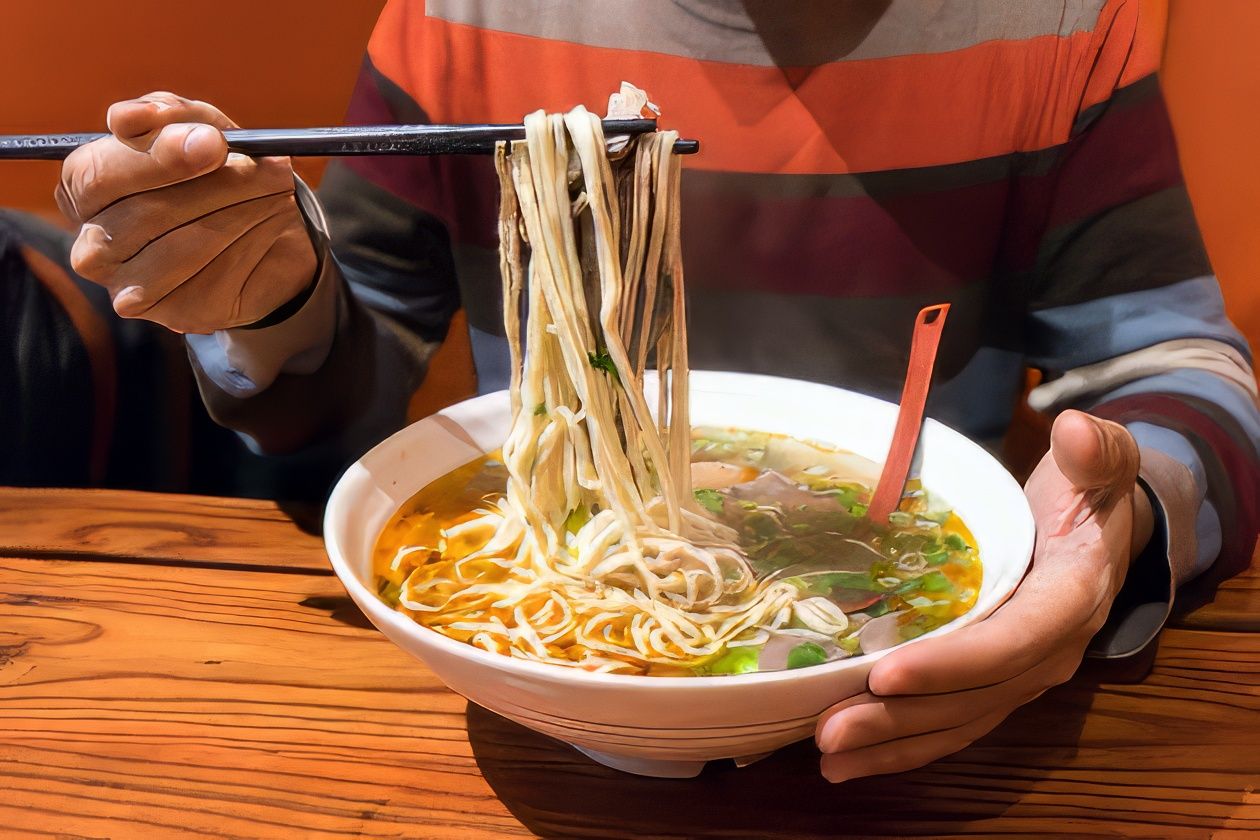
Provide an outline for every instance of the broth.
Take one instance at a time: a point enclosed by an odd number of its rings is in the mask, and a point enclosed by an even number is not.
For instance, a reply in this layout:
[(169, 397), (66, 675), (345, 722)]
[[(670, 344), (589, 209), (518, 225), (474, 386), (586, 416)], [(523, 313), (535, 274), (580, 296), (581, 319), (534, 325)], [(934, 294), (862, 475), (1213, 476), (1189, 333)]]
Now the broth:
[[(809, 666), (886, 648), (936, 629), (970, 609), (979, 593), (983, 572), (974, 539), (963, 522), (938, 499), (912, 480), (887, 527), (877, 526), (864, 516), (879, 465), (851, 453), (785, 436), (741, 430), (700, 427), (692, 431), (692, 471), (698, 505), (733, 530), (759, 582), (788, 581), (799, 591), (790, 619), (773, 629), (748, 628), (714, 654), (699, 656), (685, 666), (623, 660), (629, 673), (666, 676), (733, 674)], [(484, 542), (463, 544), (458, 530), (448, 535), (448, 529), (476, 519), (485, 500), (501, 496), (508, 474), (495, 452), (440, 477), (412, 497), (385, 526), (375, 548), (374, 568), (381, 599), (423, 624), (460, 641), (475, 642), (477, 635), (467, 618), (512, 620), (512, 611), (488, 605), (474, 611), (441, 609), (435, 602), (418, 611), (399, 602), (413, 583), (432, 580)], [(473, 561), (476, 582), (499, 585), (511, 579), (510, 563)], [(590, 519), (592, 511), (574, 510), (567, 525), (573, 533)], [(603, 633), (631, 633), (633, 628), (609, 618)], [(587, 651), (571, 642), (566, 654), (575, 666)], [(453, 586), (425, 590), (438, 599), (459, 590)]]

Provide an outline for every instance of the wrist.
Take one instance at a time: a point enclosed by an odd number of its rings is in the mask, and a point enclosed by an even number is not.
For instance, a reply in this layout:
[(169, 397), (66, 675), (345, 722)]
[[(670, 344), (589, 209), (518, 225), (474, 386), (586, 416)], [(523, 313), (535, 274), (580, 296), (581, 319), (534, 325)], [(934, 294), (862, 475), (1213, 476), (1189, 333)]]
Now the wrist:
[(316, 270), (304, 288), (296, 295), (259, 320), (238, 327), (238, 329), (252, 330), (270, 327), (283, 322), (300, 310), (309, 300), (317, 285), (320, 271)]
[(309, 238), (310, 248), (310, 258), (313, 262), (308, 283), (292, 298), (262, 318), (240, 328), (247, 330), (263, 329), (283, 322), (301, 310), (312, 296), (324, 271), (328, 245), (327, 224), (321, 207), (308, 186), (294, 174), (294, 197), (299, 219)]

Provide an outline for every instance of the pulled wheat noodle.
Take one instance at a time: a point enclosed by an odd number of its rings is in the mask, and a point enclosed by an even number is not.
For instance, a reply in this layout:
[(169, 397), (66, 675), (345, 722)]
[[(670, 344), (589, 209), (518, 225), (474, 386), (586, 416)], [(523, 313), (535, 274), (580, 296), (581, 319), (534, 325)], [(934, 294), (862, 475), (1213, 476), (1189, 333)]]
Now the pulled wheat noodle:
[[(730, 529), (706, 515), (691, 496), (686, 326), (679, 241), (679, 165), (671, 150), (678, 133), (666, 131), (640, 136), (617, 160), (610, 160), (599, 118), (580, 107), (565, 115), (534, 113), (525, 118), (526, 139), (495, 151), (501, 190), (500, 226), (505, 328), (511, 350), (511, 429), (501, 451), (509, 476), (503, 496), (490, 497), (470, 518), (445, 530), (439, 547), (401, 549), (396, 565), (405, 553), (429, 552), (403, 584), (400, 603), (431, 628), (488, 650), (524, 659), (608, 671), (644, 673), (651, 664), (690, 667), (721, 652), (729, 642), (785, 626), (799, 591), (783, 581), (758, 584)], [(656, 420), (644, 395), (644, 370), (653, 349), (659, 366)], [(573, 534), (566, 519), (578, 507), (594, 513)], [(616, 375), (593, 364), (606, 354)]]

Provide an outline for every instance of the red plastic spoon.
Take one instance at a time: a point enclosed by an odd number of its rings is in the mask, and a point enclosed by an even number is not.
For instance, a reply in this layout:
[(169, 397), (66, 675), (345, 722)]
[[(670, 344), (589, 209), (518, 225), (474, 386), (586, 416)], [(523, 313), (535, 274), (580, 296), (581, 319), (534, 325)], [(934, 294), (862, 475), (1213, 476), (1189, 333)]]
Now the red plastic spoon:
[(901, 397), (898, 415), (890, 447), (875, 491), (868, 507), (868, 515), (872, 521), (886, 525), (890, 513), (897, 509), (903, 492), (909, 470), (918, 442), (940, 338), (950, 306), (946, 303), (923, 308), (918, 314), (913, 333), (909, 363)]

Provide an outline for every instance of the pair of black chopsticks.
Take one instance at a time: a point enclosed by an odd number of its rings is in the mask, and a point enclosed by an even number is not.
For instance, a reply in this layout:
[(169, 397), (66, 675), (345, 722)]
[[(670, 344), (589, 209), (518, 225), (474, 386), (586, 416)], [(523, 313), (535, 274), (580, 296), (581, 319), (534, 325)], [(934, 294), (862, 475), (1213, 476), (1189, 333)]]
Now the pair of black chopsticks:
[[(249, 129), (224, 131), (229, 151), (254, 156), (446, 155), (453, 154), (492, 154), (497, 142), (525, 139), (524, 125), (397, 125), (330, 127), (291, 129)], [(0, 135), (0, 160), (61, 160), (80, 146), (107, 135), (97, 134)], [(603, 130), (606, 137), (645, 134), (656, 130), (656, 121), (651, 119), (603, 120)], [(698, 140), (679, 139), (673, 150), (678, 154), (694, 154), (700, 149)]]

